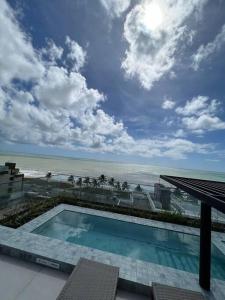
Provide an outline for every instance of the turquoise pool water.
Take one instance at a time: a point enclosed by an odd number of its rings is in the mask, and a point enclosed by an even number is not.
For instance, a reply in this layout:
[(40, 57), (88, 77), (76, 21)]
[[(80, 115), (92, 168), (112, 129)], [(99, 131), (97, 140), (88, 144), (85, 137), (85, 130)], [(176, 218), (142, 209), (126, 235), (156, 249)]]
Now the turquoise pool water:
[[(75, 212), (65, 210), (54, 217), (33, 231), (34, 233), (66, 241), (72, 243), (81, 245), (137, 259), (162, 265), (194, 273), (198, 273), (199, 254), (199, 237), (194, 235), (186, 234), (173, 231), (126, 222), (108, 218)], [(218, 248), (212, 245), (212, 277), (225, 280), (225, 258)]]

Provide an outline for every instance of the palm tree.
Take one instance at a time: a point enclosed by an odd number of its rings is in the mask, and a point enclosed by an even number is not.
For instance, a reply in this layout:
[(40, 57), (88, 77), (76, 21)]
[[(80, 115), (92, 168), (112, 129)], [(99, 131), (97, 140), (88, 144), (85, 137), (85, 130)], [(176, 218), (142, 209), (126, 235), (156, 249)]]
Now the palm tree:
[(119, 181), (117, 181), (116, 184), (116, 188), (117, 190), (121, 190), (121, 185)]
[(122, 187), (123, 192), (124, 191), (129, 189), (129, 186), (127, 182), (125, 182), (127, 181), (123, 182)]
[(96, 178), (94, 178), (92, 182), (94, 188), (98, 187), (98, 182)]
[(52, 176), (52, 173), (51, 172), (47, 172), (46, 177), (48, 181)]
[(49, 170), (46, 175), (47, 183), (47, 190), (49, 190), (49, 180), (51, 179), (52, 175), (52, 174)]
[(106, 178), (104, 174), (103, 174), (98, 178), (101, 184), (104, 184), (106, 182)]
[(79, 177), (76, 183), (79, 187), (81, 187), (83, 183), (81, 176), (80, 179)]
[(68, 177), (68, 182), (72, 182), (70, 183), (74, 184), (74, 177), (75, 176), (71, 175)]
[(88, 186), (90, 183), (90, 178), (89, 177), (85, 177), (85, 178), (83, 182)]
[(81, 198), (81, 189), (83, 182), (81, 177), (79, 177), (76, 183), (79, 187), (79, 192), (80, 196), (79, 194), (80, 198)]
[(108, 183), (109, 183), (110, 186), (114, 186), (115, 182), (115, 181), (113, 177), (111, 177)]
[(141, 188), (140, 184), (138, 184), (135, 189), (135, 191), (140, 192), (142, 192), (142, 188)]

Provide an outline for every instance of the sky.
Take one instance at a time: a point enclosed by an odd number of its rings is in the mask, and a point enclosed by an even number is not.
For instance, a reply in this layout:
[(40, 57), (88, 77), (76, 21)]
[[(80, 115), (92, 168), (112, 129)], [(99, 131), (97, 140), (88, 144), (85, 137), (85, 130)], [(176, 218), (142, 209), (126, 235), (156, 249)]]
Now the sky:
[(68, 156), (161, 165), (174, 167), (206, 169), (224, 171), (225, 159), (225, 1), (221, 0), (56, 0), (0, 0), (0, 151), (9, 151)]

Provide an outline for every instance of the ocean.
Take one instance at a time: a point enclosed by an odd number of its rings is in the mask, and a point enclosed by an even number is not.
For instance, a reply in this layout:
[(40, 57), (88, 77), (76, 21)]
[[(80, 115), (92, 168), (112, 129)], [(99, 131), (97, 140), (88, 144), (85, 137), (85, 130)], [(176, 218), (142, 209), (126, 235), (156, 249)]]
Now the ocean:
[(103, 174), (110, 177), (114, 177), (115, 180), (126, 181), (137, 184), (151, 184), (158, 181), (160, 174), (198, 178), (225, 182), (225, 173), (199, 170), (183, 169), (179, 169), (157, 166), (116, 162), (103, 161), (87, 159), (72, 158), (52, 156), (8, 153), (0, 153), (0, 165), (3, 165), (6, 161), (15, 162), (22, 172), (28, 177), (38, 177), (45, 176), (48, 171), (51, 171), (53, 175), (63, 174), (68, 175), (72, 174), (76, 176), (87, 176), (94, 177)]

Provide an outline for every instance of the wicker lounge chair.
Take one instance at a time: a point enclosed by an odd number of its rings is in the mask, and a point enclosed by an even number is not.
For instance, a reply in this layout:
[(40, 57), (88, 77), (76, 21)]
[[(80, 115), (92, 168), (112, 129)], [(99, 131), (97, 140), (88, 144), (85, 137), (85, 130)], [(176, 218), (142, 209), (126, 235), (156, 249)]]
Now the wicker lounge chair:
[(169, 286), (161, 284), (156, 283), (152, 283), (153, 292), (153, 296), (154, 300), (205, 300), (204, 296), (201, 293), (188, 290), (174, 287)]
[(71, 274), (61, 292), (57, 298), (57, 300), (113, 300), (115, 299), (117, 284), (119, 273), (119, 268), (100, 263), (82, 258), (81, 258)]

